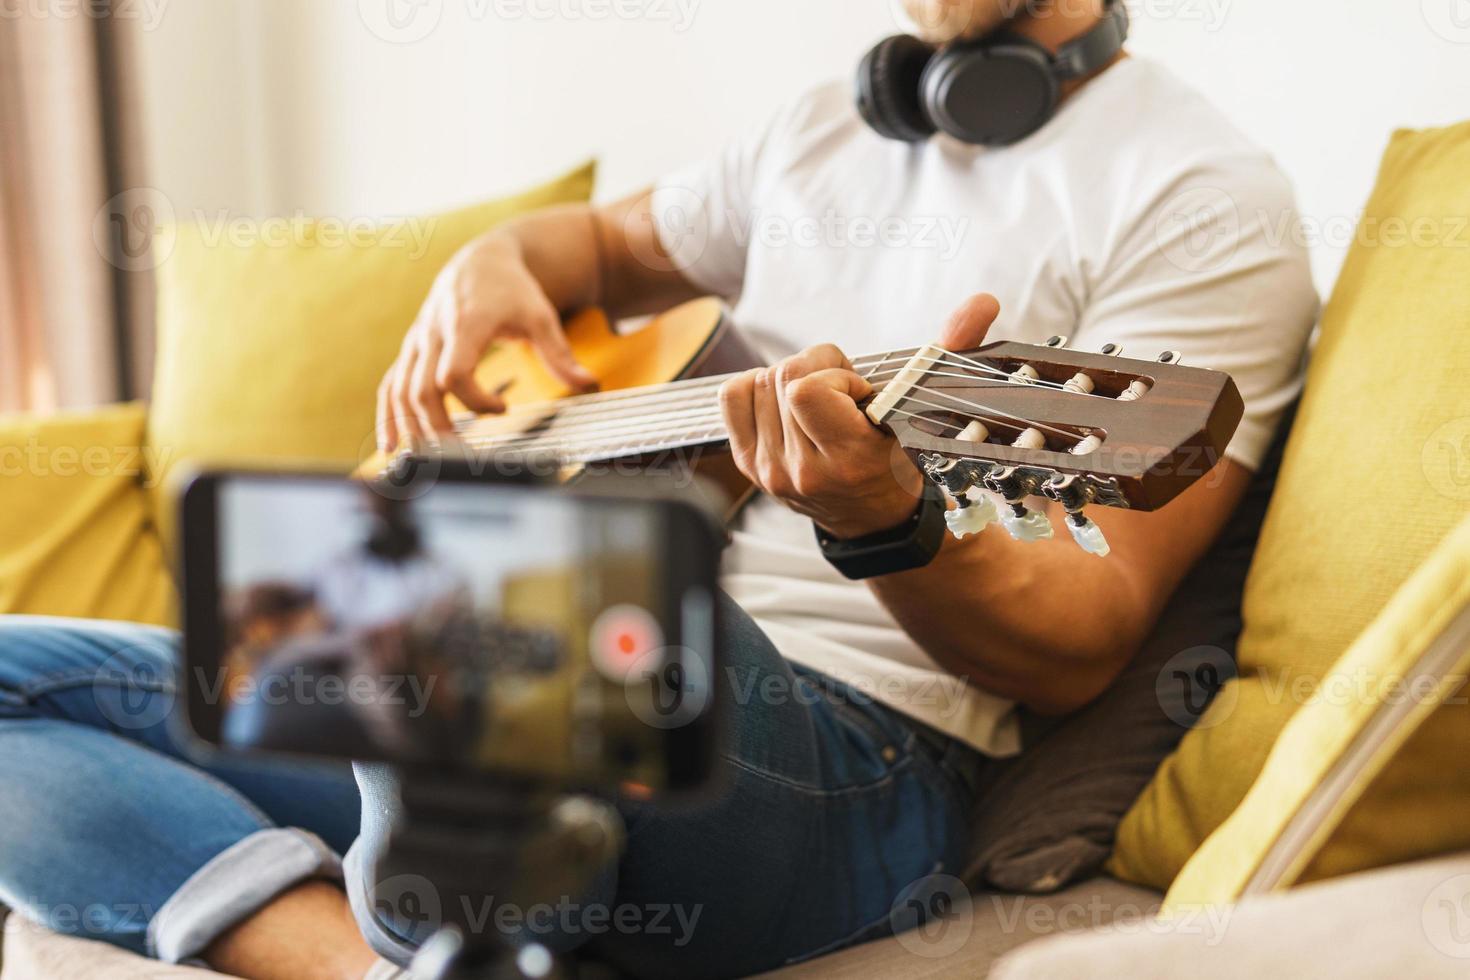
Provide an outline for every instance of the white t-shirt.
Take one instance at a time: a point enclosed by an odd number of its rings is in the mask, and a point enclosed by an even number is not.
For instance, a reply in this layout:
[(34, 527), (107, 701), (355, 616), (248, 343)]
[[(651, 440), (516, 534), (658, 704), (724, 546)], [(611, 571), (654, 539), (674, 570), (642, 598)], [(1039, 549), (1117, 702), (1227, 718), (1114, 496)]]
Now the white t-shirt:
[[(1070, 336), (1074, 348), (1095, 350), (1112, 341), (1141, 359), (1180, 350), (1186, 363), (1230, 372), (1244, 395), (1247, 413), (1228, 455), (1250, 468), (1259, 465), (1285, 408), (1299, 392), (1302, 357), (1318, 308), (1290, 186), (1271, 159), (1242, 136), (1207, 101), (1159, 66), (1137, 58), (1120, 62), (1080, 90), (1039, 133), (1013, 147), (986, 150), (941, 136), (917, 148), (884, 140), (861, 123), (846, 85), (825, 86), (793, 104), (764, 129), (713, 160), (663, 179), (652, 200), (661, 238), (693, 283), (732, 302), (736, 326), (766, 359), (776, 360), (818, 343), (836, 343), (852, 357), (936, 341), (949, 314), (977, 291), (997, 295), (1003, 312), (987, 338), (1039, 343), (1054, 335)], [(1020, 749), (1013, 705), (944, 672), (902, 629), (865, 584), (849, 582), (824, 562), (807, 521), (767, 497), (747, 508), (726, 558), (725, 586), (788, 659), (855, 685), (910, 716), (996, 756)]]

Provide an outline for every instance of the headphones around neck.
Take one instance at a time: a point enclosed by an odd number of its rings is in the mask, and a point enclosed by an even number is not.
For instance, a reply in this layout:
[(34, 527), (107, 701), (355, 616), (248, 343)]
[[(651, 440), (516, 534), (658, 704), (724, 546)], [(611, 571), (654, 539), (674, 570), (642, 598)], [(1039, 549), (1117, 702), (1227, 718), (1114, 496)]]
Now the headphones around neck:
[(862, 61), (857, 74), (857, 106), (862, 117), (872, 129), (886, 138), (918, 144), (941, 131), (963, 142), (983, 146), (1004, 146), (1016, 143), (1040, 129), (1056, 113), (1062, 82), (1091, 74), (1107, 65), (1122, 49), (1129, 32), (1129, 17), (1123, 0), (1107, 0), (1107, 17), (1092, 30), (1061, 48), (1055, 56), (1038, 43), (1006, 29), (975, 41), (956, 42), (941, 49), (904, 34), (883, 40)]

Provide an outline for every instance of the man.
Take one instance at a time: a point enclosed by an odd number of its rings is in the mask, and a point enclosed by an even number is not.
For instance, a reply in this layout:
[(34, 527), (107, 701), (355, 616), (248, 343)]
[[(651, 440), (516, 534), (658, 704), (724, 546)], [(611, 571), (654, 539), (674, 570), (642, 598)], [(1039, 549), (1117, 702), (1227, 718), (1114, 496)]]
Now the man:
[[(658, 906), (690, 928), (593, 929), (581, 918), (558, 933), (639, 976), (743, 976), (890, 932), (893, 907), (929, 874), (958, 869), (970, 848), (968, 814), (990, 758), (1020, 749), (1013, 705), (1064, 714), (1093, 700), (1122, 669), (1179, 581), (1229, 517), (1290, 399), (1316, 306), (1305, 255), (1278, 231), (1292, 216), (1291, 193), (1277, 169), (1200, 98), (1156, 66), (1117, 53), (1060, 83), (1061, 107), (1036, 131), (999, 148), (970, 144), (945, 133), (912, 145), (880, 136), (861, 118), (844, 86), (818, 89), (722, 156), (608, 208), (566, 207), (531, 216), (474, 241), (444, 270), (379, 393), (384, 442), (429, 438), (448, 428), (447, 394), (484, 413), (501, 407), (471, 376), (487, 345), (504, 338), (528, 339), (574, 387), (591, 383), (561, 337), (559, 312), (599, 304), (619, 315), (653, 312), (711, 291), (733, 301), (736, 321), (774, 364), (726, 383), (721, 400), (737, 464), (765, 493), (736, 528), (725, 581), (731, 598), (730, 677), (751, 682), (722, 691), (733, 720), (721, 797), (687, 812), (664, 812), (627, 802), (628, 851), (601, 894), (579, 901), (625, 923)], [(870, 389), (845, 356), (936, 341), (958, 350), (987, 337), (1037, 341), (1063, 333), (1084, 349), (1117, 341), (1141, 356), (1179, 349), (1190, 362), (1232, 372), (1247, 399), (1247, 416), (1226, 460), (1204, 481), (1158, 515), (1096, 514), (1114, 552), (1102, 561), (1064, 538), (1022, 545), (997, 529), (945, 545), (926, 567), (852, 583), (827, 564), (811, 526), (841, 541), (902, 529), (915, 513), (920, 478), (857, 408)], [(111, 818), (130, 839), (180, 842), (132, 850), (149, 875), (115, 857), (79, 879), (44, 888), (45, 874), (0, 869), (0, 896), (26, 911), (81, 892), (162, 905), (141, 938), (120, 928), (107, 938), (169, 958), (201, 957), (220, 971), (261, 980), (393, 975), (347, 921), (334, 858), (314, 837), (278, 827), (313, 828), (265, 786), (246, 792), (258, 809), (209, 811), (230, 832), (201, 833), (187, 818), (131, 809)], [(1110, 5), (1058, 0), (1018, 12), (1010, 0), (914, 0), (942, 41), (1006, 28), (1053, 54), (1094, 33), (1114, 14)], [(362, 767), (363, 829), (347, 860), (347, 896), (371, 948), (402, 964), (425, 935), (375, 894), (370, 872), (396, 807), (391, 773)], [(23, 689), (45, 673), (76, 633), (26, 623), (0, 631), (0, 684)], [(53, 774), (77, 760), (42, 742), (50, 808), (90, 805), (81, 787)], [(89, 714), (52, 705), (27, 710), (79, 742)], [(173, 769), (161, 794), (173, 810), (214, 790)], [(21, 825), (44, 810), (28, 793), (6, 798)], [(892, 95), (910, 128), (925, 120), (901, 89)], [(79, 817), (54, 833), (92, 831)]]

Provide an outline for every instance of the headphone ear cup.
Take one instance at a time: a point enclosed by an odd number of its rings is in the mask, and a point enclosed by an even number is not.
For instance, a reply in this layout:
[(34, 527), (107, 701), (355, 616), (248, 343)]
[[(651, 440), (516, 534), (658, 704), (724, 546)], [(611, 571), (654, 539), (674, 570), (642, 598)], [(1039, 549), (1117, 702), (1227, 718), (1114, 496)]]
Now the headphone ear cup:
[(920, 84), (921, 99), (926, 115), (938, 129), (966, 143), (991, 147), (1011, 145), (1034, 133), (1052, 117), (1059, 100), (1059, 88), (1046, 50), (1024, 39), (1004, 40), (979, 46), (960, 45), (944, 50), (928, 64)]
[(856, 89), (858, 112), (873, 130), (888, 139), (912, 143), (924, 142), (938, 131), (923, 108), (920, 89), (927, 67), (935, 55), (935, 49), (914, 37), (900, 34), (880, 42), (862, 61), (858, 70)]

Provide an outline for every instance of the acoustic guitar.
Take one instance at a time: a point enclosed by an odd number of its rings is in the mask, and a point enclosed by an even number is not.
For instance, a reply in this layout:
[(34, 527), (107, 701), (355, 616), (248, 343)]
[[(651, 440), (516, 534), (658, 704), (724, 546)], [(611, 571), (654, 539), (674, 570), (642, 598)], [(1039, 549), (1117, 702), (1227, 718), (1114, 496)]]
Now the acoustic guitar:
[[(1031, 509), (1027, 499), (1041, 497), (1061, 503), (1071, 535), (1089, 552), (1107, 554), (1107, 543), (1084, 509), (1094, 505), (1150, 512), (1162, 508), (1211, 471), (1223, 455), (1242, 418), (1244, 402), (1227, 374), (1183, 365), (1175, 351), (1146, 361), (1127, 358), (1115, 344), (1094, 353), (1068, 349), (1066, 338), (1054, 337), (1043, 346), (1001, 341), (963, 352), (929, 346), (880, 352), (853, 358), (853, 367), (873, 384), (876, 393), (863, 408), (874, 424), (888, 428), (927, 478), (950, 496), (949, 529), (961, 538), (997, 523), (1021, 541), (1050, 538), (1055, 530), (1045, 512)], [(748, 489), (730, 461), (717, 393), (725, 376), (760, 365), (728, 321), (721, 301), (703, 298), (676, 308), (632, 333), (618, 334), (601, 311), (588, 310), (567, 322), (567, 335), (576, 359), (600, 381), (599, 393), (571, 396), (525, 343), (497, 345), (476, 374), (483, 387), (503, 394), (508, 411), (496, 416), (455, 415), (456, 435), (471, 458), (551, 459), (564, 477), (607, 463), (637, 468), (695, 467), (738, 501)], [(375, 476), (390, 471), (393, 461), (377, 455), (359, 473)]]

